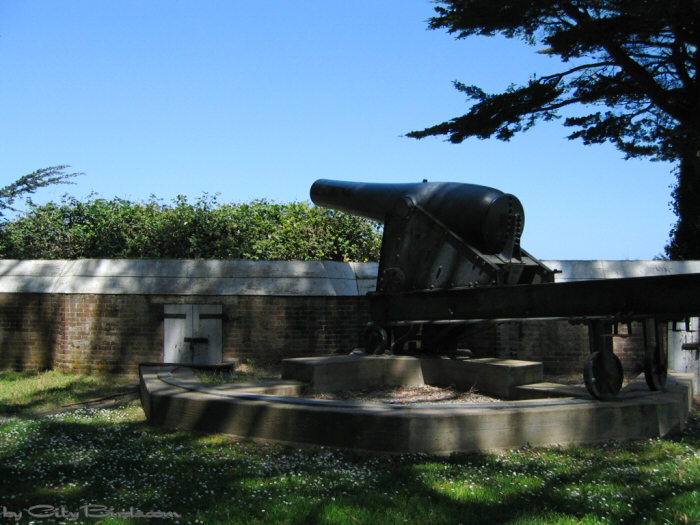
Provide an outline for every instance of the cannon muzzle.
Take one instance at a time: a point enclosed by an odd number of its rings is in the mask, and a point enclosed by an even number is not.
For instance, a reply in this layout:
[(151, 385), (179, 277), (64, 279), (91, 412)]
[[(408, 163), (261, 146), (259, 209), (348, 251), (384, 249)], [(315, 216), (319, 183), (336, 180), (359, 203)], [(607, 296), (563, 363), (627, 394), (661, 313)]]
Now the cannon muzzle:
[(524, 212), (521, 202), (513, 195), (504, 193), (496, 189), (484, 186), (460, 183), (433, 182), (393, 184), (383, 183), (357, 183), (321, 179), (312, 184), (310, 195), (316, 205), (335, 209), (384, 223), (392, 209), (399, 199), (408, 198), (467, 242), (479, 248), (483, 253), (490, 254), (500, 253), (510, 240), (519, 240), (524, 223)]

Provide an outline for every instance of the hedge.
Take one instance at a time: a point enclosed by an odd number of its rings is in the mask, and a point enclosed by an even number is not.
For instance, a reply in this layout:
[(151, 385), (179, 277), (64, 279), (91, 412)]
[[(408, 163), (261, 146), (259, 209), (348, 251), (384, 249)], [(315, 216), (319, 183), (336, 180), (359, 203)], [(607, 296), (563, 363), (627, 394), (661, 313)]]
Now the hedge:
[(108, 200), (91, 195), (84, 202), (66, 194), (59, 201), (37, 206), (31, 200), (27, 201), (28, 210), (20, 216), (0, 223), (0, 259), (71, 259), (94, 258), (299, 260), (378, 261), (381, 241), (381, 228), (377, 223), (337, 211), (316, 207), (307, 202), (277, 203), (263, 199), (245, 203), (220, 204), (216, 197), (206, 193), (192, 204), (183, 195), (166, 204), (152, 196), (150, 200), (134, 202), (118, 198)]

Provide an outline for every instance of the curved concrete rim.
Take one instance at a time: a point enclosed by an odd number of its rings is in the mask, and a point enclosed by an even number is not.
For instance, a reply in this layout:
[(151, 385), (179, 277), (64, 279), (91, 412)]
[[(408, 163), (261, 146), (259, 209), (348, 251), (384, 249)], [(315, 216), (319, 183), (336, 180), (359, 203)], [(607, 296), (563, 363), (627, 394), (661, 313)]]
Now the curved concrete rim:
[(663, 392), (642, 392), (630, 387), (612, 402), (571, 398), (460, 404), (424, 404), (418, 405), (368, 404), (304, 399), (298, 397), (251, 392), (247, 386), (228, 385), (213, 387), (202, 384), (190, 370), (174, 366), (142, 366), (140, 386), (142, 404), (149, 423), (169, 427), (225, 433), (295, 445), (315, 445), (384, 453), (425, 453), (436, 454), (519, 448), (526, 445), (537, 446), (658, 437), (682, 431), (689, 413), (693, 394), (692, 374), (670, 374), (667, 389)]

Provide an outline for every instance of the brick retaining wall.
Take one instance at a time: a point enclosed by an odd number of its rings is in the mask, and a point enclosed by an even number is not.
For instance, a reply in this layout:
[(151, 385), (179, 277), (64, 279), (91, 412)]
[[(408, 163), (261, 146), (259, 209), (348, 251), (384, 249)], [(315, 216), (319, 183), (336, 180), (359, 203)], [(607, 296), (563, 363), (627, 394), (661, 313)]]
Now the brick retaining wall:
[[(377, 264), (314, 262), (86, 260), (78, 261), (0, 261), (0, 369), (19, 370), (53, 368), (64, 371), (134, 373), (140, 362), (162, 362), (164, 351), (164, 305), (174, 303), (223, 305), (222, 346), (224, 361), (237, 357), (267, 360), (316, 355), (345, 354), (362, 345), (361, 339), (369, 317), (366, 293), (375, 286)], [(564, 321), (506, 322), (465, 337), (463, 347), (472, 349), (477, 355), (543, 361), (547, 373), (559, 374), (580, 373), (589, 351), (586, 326), (572, 326)], [(594, 279), (700, 271), (698, 262), (640, 261), (545, 261), (550, 267), (562, 269), (556, 280)], [(643, 364), (641, 327), (635, 326), (633, 338), (615, 339), (615, 349), (627, 374), (639, 372)]]
[[(517, 359), (543, 362), (545, 374), (564, 374), (580, 373), (589, 354), (588, 328), (582, 325), (572, 325), (565, 321), (513, 321), (494, 324), (491, 328), (477, 327), (473, 330), (483, 330), (473, 335), (467, 334), (462, 341), (461, 347), (470, 350), (479, 357), (495, 357), (505, 359)], [(631, 337), (617, 337), (613, 339), (614, 351), (621, 361), (626, 376), (635, 376), (643, 371), (644, 350), (643, 345), (643, 331), (641, 323), (633, 323)], [(619, 334), (627, 335), (627, 325), (619, 325)]]
[[(163, 312), (165, 303), (218, 304), (223, 305), (223, 355), (225, 361), (236, 357), (272, 361), (286, 358), (338, 354), (346, 354), (363, 345), (361, 338), (369, 317), (366, 297), (353, 296), (327, 297), (261, 296), (210, 297), (74, 294), (5, 294), (0, 294), (0, 368), (20, 370), (53, 368), (59, 370), (87, 373), (100, 372), (135, 373), (139, 362), (161, 362), (163, 358)], [(556, 374), (580, 373), (588, 353), (588, 334), (585, 326), (571, 326), (566, 321), (516, 322), (502, 323), (465, 337), (461, 346), (471, 350), (480, 357), (513, 358), (544, 362), (545, 373)], [(637, 374), (643, 369), (642, 326), (635, 322), (631, 338), (615, 338), (615, 350), (622, 362), (626, 374)], [(619, 329), (624, 333), (627, 328), (622, 324)]]
[[(165, 303), (194, 303), (191, 296), (168, 296), (73, 294), (4, 294), (0, 295), (0, 368), (20, 370), (52, 369), (85, 373), (105, 372), (136, 373), (140, 362), (163, 362), (163, 314)], [(279, 361), (283, 358), (348, 353), (360, 345), (359, 339), (368, 320), (366, 298), (357, 296), (315, 297), (234, 296), (201, 298), (201, 304), (223, 304), (223, 360), (237, 357)]]

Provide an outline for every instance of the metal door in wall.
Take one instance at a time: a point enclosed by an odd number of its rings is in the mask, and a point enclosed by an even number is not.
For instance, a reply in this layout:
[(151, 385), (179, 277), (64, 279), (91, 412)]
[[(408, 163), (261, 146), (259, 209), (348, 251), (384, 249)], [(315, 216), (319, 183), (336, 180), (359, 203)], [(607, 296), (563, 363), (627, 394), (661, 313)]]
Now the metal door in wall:
[(700, 383), (700, 358), (699, 327), (700, 323), (698, 318), (689, 318), (687, 327), (682, 323), (675, 324), (669, 322), (668, 341), (668, 368), (677, 372), (690, 373), (694, 374), (696, 382)]
[(164, 362), (169, 363), (196, 364), (212, 365), (220, 363), (222, 359), (222, 305), (172, 304), (165, 304), (164, 309)]

